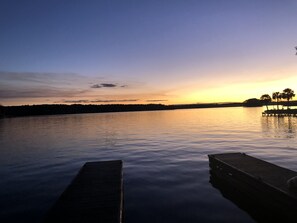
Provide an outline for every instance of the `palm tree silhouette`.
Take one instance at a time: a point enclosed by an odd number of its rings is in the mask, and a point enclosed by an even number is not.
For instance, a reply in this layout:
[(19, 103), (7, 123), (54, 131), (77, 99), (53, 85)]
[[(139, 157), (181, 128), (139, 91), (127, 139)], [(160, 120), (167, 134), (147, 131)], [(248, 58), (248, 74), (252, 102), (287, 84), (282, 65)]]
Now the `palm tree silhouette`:
[(272, 95), (272, 97), (275, 101), (276, 99), (277, 105), (277, 110), (279, 110), (279, 100), (282, 99), (282, 94), (279, 92), (274, 92)]
[(268, 103), (271, 102), (272, 99), (271, 99), (270, 95), (266, 94), (265, 94), (261, 96), (260, 99), (263, 103), (265, 103), (267, 109), (268, 111)]
[(287, 89), (284, 89), (282, 94), (282, 98), (287, 100), (288, 104), (287, 102), (287, 106), (289, 109), (289, 100), (293, 98), (295, 95), (293, 90), (289, 88), (285, 88)]

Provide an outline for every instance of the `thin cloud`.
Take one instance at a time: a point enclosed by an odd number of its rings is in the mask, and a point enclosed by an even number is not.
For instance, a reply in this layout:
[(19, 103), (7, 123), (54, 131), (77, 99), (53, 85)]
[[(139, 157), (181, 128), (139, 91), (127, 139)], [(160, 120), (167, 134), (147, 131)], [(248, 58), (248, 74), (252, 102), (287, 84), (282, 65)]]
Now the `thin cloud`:
[(68, 84), (79, 81), (85, 80), (85, 77), (82, 76), (74, 73), (57, 73), (35, 72), (12, 72), (0, 71), (0, 76), (2, 83), (16, 83), (19, 85), (24, 84), (39, 85), (64, 84)]
[(103, 100), (84, 100), (81, 99), (77, 100), (64, 100), (56, 103), (70, 103), (75, 104), (79, 103), (84, 104), (90, 103), (88, 104), (95, 103), (116, 103), (131, 102), (135, 102), (140, 100), (138, 99), (119, 99)]
[(65, 100), (62, 102), (67, 103), (74, 103), (72, 104), (81, 103), (90, 103), (90, 101), (88, 100)]
[(92, 88), (102, 88), (102, 86), (98, 84), (95, 84), (90, 87)]
[(115, 84), (102, 83), (101, 86), (104, 87), (110, 88), (117, 87), (117, 85)]
[(90, 92), (90, 88), (87, 88), (87, 84), (91, 79), (77, 74), (71, 73), (58, 73), (26, 72), (10, 72), (0, 71), (0, 99), (35, 98), (42, 98), (59, 97), (57, 98), (66, 97), (73, 97)]
[(140, 100), (138, 99), (118, 99), (120, 100), (114, 99), (116, 100), (94, 100), (90, 102), (95, 103), (108, 103), (123, 102), (135, 102)]
[(62, 89), (44, 88), (36, 88), (34, 89), (1, 89), (0, 92), (0, 98), (2, 99), (25, 98), (38, 98), (57, 97), (73, 97), (77, 95), (86, 93), (88, 91), (84, 90)]
[(146, 100), (146, 102), (160, 102), (169, 101), (167, 100), (163, 100), (159, 99), (161, 100), (157, 99), (156, 100), (152, 99), (154, 100)]
[(106, 83), (102, 83), (100, 84), (94, 84), (90, 87), (93, 88), (115, 88), (119, 86), (116, 84)]

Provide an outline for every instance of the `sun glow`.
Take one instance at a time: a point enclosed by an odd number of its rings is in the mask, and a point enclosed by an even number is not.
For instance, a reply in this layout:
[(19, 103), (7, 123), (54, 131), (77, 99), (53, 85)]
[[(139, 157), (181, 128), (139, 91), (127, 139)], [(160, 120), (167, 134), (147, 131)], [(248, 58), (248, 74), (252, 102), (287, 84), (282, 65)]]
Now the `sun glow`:
[(185, 97), (182, 97), (176, 102), (181, 103), (182, 101), (185, 103), (201, 103), (224, 102), (242, 102), (249, 98), (260, 98), (261, 95), (266, 94), (272, 95), (273, 92), (277, 91), (281, 91), (286, 88), (290, 88), (294, 90), (297, 86), (293, 83), (297, 83), (297, 76), (292, 76), (287, 78), (283, 79), (261, 82), (237, 83), (205, 89), (199, 89), (199, 86), (189, 89), (189, 88), (180, 92)]

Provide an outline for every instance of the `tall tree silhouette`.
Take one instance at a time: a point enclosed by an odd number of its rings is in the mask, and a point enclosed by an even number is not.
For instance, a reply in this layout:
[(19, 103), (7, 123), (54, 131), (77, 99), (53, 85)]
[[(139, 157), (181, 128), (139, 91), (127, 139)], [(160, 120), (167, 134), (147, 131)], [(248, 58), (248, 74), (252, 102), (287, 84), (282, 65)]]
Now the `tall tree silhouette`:
[(261, 96), (260, 99), (266, 106), (266, 107), (268, 111), (268, 103), (271, 102), (272, 99), (271, 99), (270, 95), (266, 94), (265, 94)]
[(276, 100), (277, 104), (277, 110), (279, 110), (279, 100), (282, 99), (282, 94), (279, 92), (274, 92), (272, 95), (273, 100)]
[(288, 104), (287, 102), (287, 106), (289, 109), (289, 100), (293, 98), (295, 95), (293, 90), (289, 88), (285, 88), (287, 89), (284, 89), (282, 94), (282, 98), (287, 100)]

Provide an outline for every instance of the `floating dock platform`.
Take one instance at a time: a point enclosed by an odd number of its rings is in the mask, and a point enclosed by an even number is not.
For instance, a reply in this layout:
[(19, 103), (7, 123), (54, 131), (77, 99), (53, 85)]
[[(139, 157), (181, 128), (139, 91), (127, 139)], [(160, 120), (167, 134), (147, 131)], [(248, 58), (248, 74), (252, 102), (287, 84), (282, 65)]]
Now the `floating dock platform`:
[(225, 153), (223, 154), (218, 154), (208, 155), (210, 168), (210, 181), (214, 187), (220, 190), (223, 196), (232, 201), (238, 206), (249, 213), (253, 218), (259, 222), (297, 222), (297, 188), (289, 188), (287, 181), (293, 177), (297, 176), (297, 172), (287, 169), (242, 153)]
[(117, 161), (88, 162), (82, 167), (78, 174), (69, 186), (62, 194), (56, 203), (46, 216), (44, 223), (103, 223), (121, 223), (123, 216), (123, 183), (122, 160), (115, 160)]

